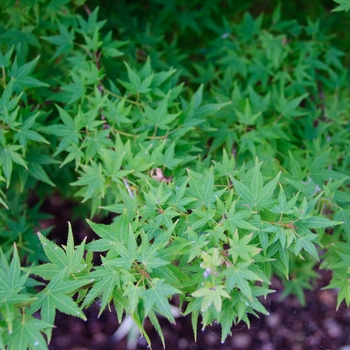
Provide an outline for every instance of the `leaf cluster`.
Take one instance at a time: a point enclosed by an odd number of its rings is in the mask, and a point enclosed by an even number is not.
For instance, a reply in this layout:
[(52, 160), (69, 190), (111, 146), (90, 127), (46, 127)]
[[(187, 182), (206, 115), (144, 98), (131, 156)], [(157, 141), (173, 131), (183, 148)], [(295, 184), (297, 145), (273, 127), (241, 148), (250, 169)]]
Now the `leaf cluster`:
[[(311, 289), (316, 278), (315, 265), (333, 271), (333, 278), (328, 288), (339, 288), (338, 303), (350, 303), (348, 247), (350, 242), (349, 70), (344, 64), (346, 56), (334, 43), (320, 19), (284, 20), (283, 7), (278, 6), (269, 14), (250, 15), (241, 3), (228, 1), (226, 10), (217, 2), (203, 1), (161, 3), (152, 0), (147, 4), (117, 2), (112, 14), (93, 6), (93, 1), (28, 2), (20, 4), (5, 0), (0, 6), (0, 188), (0, 243), (2, 248), (0, 271), (0, 349), (46, 349), (51, 336), (56, 310), (85, 319), (83, 310), (98, 300), (102, 311), (113, 306), (120, 320), (130, 315), (150, 344), (142, 322), (148, 318), (165, 341), (158, 319), (159, 314), (174, 322), (173, 305), (179, 307), (183, 315), (191, 315), (195, 335), (200, 317), (203, 328), (215, 321), (222, 325), (222, 342), (230, 333), (231, 326), (242, 320), (249, 325), (249, 314), (268, 313), (258, 298), (274, 292), (268, 288), (273, 274), (280, 277), (285, 286), (282, 298), (293, 292), (304, 305), (304, 289)], [(63, 199), (76, 200), (75, 216), (87, 219), (88, 226), (98, 235), (98, 239), (75, 246), (72, 229), (69, 223), (67, 245), (60, 246), (46, 238), (51, 228), (32, 234), (47, 216), (41, 204), (57, 194)], [(110, 225), (94, 222), (108, 214), (114, 218)], [(348, 10), (345, 1), (336, 1), (339, 5), (334, 11)], [(97, 254), (102, 264), (92, 261)]]

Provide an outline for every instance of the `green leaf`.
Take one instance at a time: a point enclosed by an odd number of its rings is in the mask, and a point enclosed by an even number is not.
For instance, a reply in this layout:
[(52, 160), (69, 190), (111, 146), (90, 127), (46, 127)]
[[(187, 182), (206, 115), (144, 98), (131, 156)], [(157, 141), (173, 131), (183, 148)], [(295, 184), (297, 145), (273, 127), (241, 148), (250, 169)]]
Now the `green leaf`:
[[(96, 299), (102, 295), (99, 316), (100, 316), (103, 311), (112, 298), (113, 293), (114, 289), (117, 285), (119, 280), (119, 276), (116, 270), (112, 268), (108, 264), (100, 267), (96, 267), (94, 271), (88, 275), (89, 278), (94, 280), (94, 285), (89, 291), (84, 300), (82, 307), (89, 305)], [(102, 260), (105, 261), (105, 259)]]
[(281, 113), (281, 116), (288, 117), (296, 117), (304, 115), (308, 112), (303, 111), (298, 108), (303, 100), (308, 96), (308, 93), (305, 94), (289, 101), (287, 101), (284, 95), (285, 94), (281, 94), (278, 102), (278, 105), (276, 105), (276, 108), (279, 113)]
[(226, 277), (226, 288), (230, 293), (234, 287), (238, 287), (246, 298), (253, 301), (252, 290), (252, 286), (248, 283), (251, 281), (262, 281), (262, 279), (255, 273), (249, 269), (250, 262), (245, 262), (243, 263), (239, 263), (235, 266), (231, 266), (224, 270), (221, 274)]
[(253, 170), (253, 175), (251, 181), (250, 188), (249, 188), (241, 182), (237, 180), (229, 173), (230, 178), (234, 185), (237, 192), (242, 198), (245, 204), (253, 208), (265, 208), (274, 202), (270, 199), (273, 194), (278, 182), (281, 172), (277, 176), (264, 186), (263, 185), (263, 180), (262, 175), (260, 169), (260, 165), (257, 158)]
[(338, 221), (334, 221), (327, 218), (322, 217), (318, 216), (312, 216), (312, 217), (305, 219), (307, 220), (302, 220), (302, 226), (304, 227), (317, 229), (318, 228), (323, 228), (330, 227), (342, 224), (344, 222)]
[(255, 246), (257, 245), (249, 244), (253, 234), (247, 235), (240, 239), (238, 233), (237, 229), (233, 235), (233, 239), (229, 239), (230, 248), (228, 252), (232, 258), (234, 264), (236, 264), (236, 262), (238, 258), (239, 257), (244, 260), (250, 262), (252, 261), (252, 257), (258, 254), (261, 250), (262, 249)]
[(148, 315), (148, 316), (153, 326), (154, 326), (158, 333), (161, 339), (163, 347), (164, 350), (165, 348), (165, 341), (162, 329), (160, 325), (157, 317), (154, 311), (152, 310), (151, 309)]
[(174, 157), (175, 153), (175, 143), (173, 142), (167, 149), (164, 154), (160, 153), (157, 157), (158, 164), (166, 168), (170, 169), (174, 169), (178, 164), (182, 162), (182, 160)]
[(71, 73), (73, 82), (69, 84), (65, 85), (62, 85), (61, 88), (62, 92), (55, 94), (51, 97), (54, 101), (62, 102), (66, 104), (72, 104), (80, 99), (82, 99), (85, 94), (85, 81), (83, 77), (74, 73)]
[(40, 115), (37, 112), (36, 114), (32, 116), (25, 120), (23, 124), (17, 128), (17, 132), (14, 137), (15, 142), (16, 141), (18, 140), (21, 146), (25, 147), (27, 143), (27, 140), (32, 140), (38, 142), (43, 142), (47, 144), (49, 144), (49, 142), (37, 132), (33, 130), (30, 130), (35, 122), (36, 118)]
[(198, 201), (198, 208), (203, 206), (208, 207), (212, 203), (216, 201), (216, 196), (220, 196), (221, 192), (214, 192), (214, 178), (213, 169), (212, 167), (205, 173), (207, 174), (202, 174), (191, 171), (189, 171), (190, 180), (189, 181), (189, 187), (186, 192), (188, 196), (192, 197)]
[[(141, 262), (145, 268), (147, 272), (152, 272), (154, 268), (156, 268), (169, 264), (169, 262), (162, 259), (158, 257), (159, 251), (165, 245), (161, 244), (157, 245), (155, 241), (151, 246), (147, 240), (143, 240), (141, 247), (140, 245), (141, 250), (139, 254), (137, 254), (137, 260)], [(137, 249), (133, 246), (136, 245), (136, 241), (134, 244), (129, 247), (136, 250)], [(130, 237), (134, 237), (132, 233), (130, 233)]]
[(2, 68), (6, 68), (10, 65), (11, 61), (11, 57), (14, 49), (14, 46), (13, 46), (8, 50), (4, 56), (1, 51), (0, 54), (0, 67)]
[(234, 187), (237, 192), (242, 198), (246, 204), (253, 208), (255, 205), (255, 199), (253, 194), (249, 188), (245, 185), (239, 181), (234, 178), (230, 173), (229, 176), (231, 180), (234, 185)]
[(88, 223), (93, 230), (101, 237), (103, 237), (102, 244), (102, 248), (107, 248), (107, 245), (116, 252), (117, 252), (120, 257), (115, 259), (107, 260), (103, 263), (106, 265), (116, 266), (119, 267), (123, 267), (126, 269), (130, 269), (133, 263), (136, 259), (137, 244), (136, 243), (136, 236), (130, 224), (126, 237), (123, 243), (124, 233), (116, 234), (116, 226), (109, 226), (100, 224), (96, 224), (91, 222), (87, 220)]
[(303, 248), (306, 252), (307, 252), (313, 257), (317, 260), (319, 260), (318, 252), (317, 251), (314, 243), (313, 242), (317, 237), (317, 235), (313, 234), (311, 232), (304, 235), (299, 235), (297, 239), (296, 239), (294, 251), (295, 255), (298, 255)]
[(141, 80), (140, 78), (135, 71), (131, 69), (129, 65), (125, 62), (124, 63), (127, 68), (128, 76), (128, 77), (131, 84), (131, 91), (135, 93), (139, 92), (139, 91), (141, 87)]
[(123, 295), (127, 297), (129, 301), (129, 306), (128, 311), (131, 315), (132, 314), (136, 311), (139, 301), (141, 297), (144, 292), (144, 288), (138, 286), (133, 284), (134, 283), (129, 283), (126, 287)]
[[(112, 225), (98, 224), (93, 222), (88, 219), (86, 219), (87, 222), (91, 229), (99, 236), (106, 241), (118, 243), (122, 243), (122, 233), (117, 232), (114, 226)], [(89, 245), (91, 244), (90, 242)], [(109, 245), (111, 244), (110, 242)]]
[(145, 116), (148, 124), (159, 128), (165, 130), (171, 128), (167, 125), (170, 123), (179, 115), (177, 114), (167, 114), (168, 102), (170, 93), (168, 93), (168, 94), (158, 105), (157, 109), (154, 109), (148, 106), (145, 106)]
[[(30, 312), (33, 313), (41, 308), (40, 315), (41, 313), (41, 319), (49, 324), (53, 324), (56, 313), (56, 309), (69, 315), (73, 315), (82, 319), (87, 320), (81, 309), (77, 306), (76, 302), (72, 300), (71, 296), (66, 296), (73, 294), (81, 287), (90, 283), (90, 280), (73, 280), (67, 281), (61, 280), (65, 273), (61, 273), (56, 275), (49, 283), (44, 290), (37, 294), (36, 299), (32, 304), (30, 308)], [(49, 341), (51, 337), (51, 329), (47, 331)]]
[(78, 143), (81, 138), (79, 121), (79, 117), (74, 119), (64, 110), (60, 106), (56, 106), (59, 112), (60, 117), (63, 123), (64, 124), (56, 124), (48, 126), (46, 130), (55, 135), (62, 137), (62, 139), (56, 151), (53, 156), (56, 156), (64, 150), (72, 143), (78, 144)]
[(350, 209), (341, 209), (335, 214), (334, 219), (337, 220), (341, 220), (342, 224), (342, 227), (345, 232), (345, 235), (349, 242), (350, 240)]
[(249, 99), (246, 99), (246, 103), (245, 108), (243, 113), (236, 109), (235, 110), (236, 113), (239, 121), (241, 124), (248, 125), (254, 125), (256, 121), (256, 120), (261, 114), (261, 112), (259, 112), (255, 114), (252, 113), (250, 105)]
[(5, 177), (6, 179), (7, 187), (9, 187), (13, 167), (13, 163), (19, 164), (27, 170), (28, 170), (28, 168), (23, 158), (17, 151), (22, 148), (22, 146), (14, 145), (5, 145), (1, 146), (0, 144), (0, 164), (4, 172)]
[(53, 325), (42, 320), (39, 320), (31, 316), (23, 315), (19, 315), (13, 325), (13, 331), (9, 334), (4, 335), (4, 344), (10, 346), (9, 349), (24, 350), (30, 349), (34, 349), (47, 350), (48, 348), (45, 340), (42, 334), (43, 332), (47, 332), (47, 329), (51, 328)]
[(97, 7), (89, 14), (87, 22), (79, 15), (77, 15), (78, 22), (81, 29), (81, 30), (78, 31), (86, 34), (90, 34), (94, 33), (96, 29), (99, 30), (103, 27), (106, 21), (97, 21), (98, 15), (99, 7)]
[(170, 322), (175, 323), (174, 317), (172, 314), (170, 306), (168, 299), (171, 296), (175, 294), (182, 294), (182, 292), (176, 288), (164, 283), (164, 280), (153, 278), (152, 283), (149, 288), (144, 292), (142, 296), (144, 300), (145, 314), (148, 315), (150, 311), (155, 307), (156, 311), (167, 318)]
[(55, 60), (56, 58), (62, 54), (66, 55), (70, 53), (70, 52), (73, 48), (75, 36), (74, 33), (74, 29), (68, 32), (68, 28), (64, 25), (59, 22), (58, 23), (58, 27), (60, 34), (61, 35), (45, 36), (41, 37), (42, 39), (55, 45), (58, 46), (51, 60)]
[(332, 0), (338, 4), (338, 6), (332, 10), (332, 12), (343, 11), (347, 12), (348, 11), (350, 10), (350, 0)]
[(42, 181), (54, 187), (55, 187), (55, 184), (51, 181), (46, 172), (40, 164), (31, 164), (29, 168), (29, 174), (33, 176), (36, 179), (40, 181)]
[(13, 85), (14, 89), (18, 92), (22, 92), (24, 87), (47, 87), (48, 84), (43, 83), (36, 79), (28, 75), (32, 73), (36, 66), (40, 57), (38, 56), (33, 60), (27, 63), (20, 67), (18, 67), (17, 58), (16, 58), (11, 71), (11, 76), (13, 80)]
[(203, 297), (201, 309), (202, 312), (205, 312), (213, 303), (215, 308), (218, 312), (221, 312), (222, 304), (222, 297), (226, 298), (230, 298), (230, 295), (224, 290), (226, 286), (220, 286), (214, 285), (216, 286), (205, 287), (198, 290), (192, 293), (192, 296), (196, 298)]
[[(2, 266), (0, 270), (0, 312), (2, 312), (8, 328), (8, 332), (10, 333), (13, 331), (14, 311), (15, 307), (20, 306), (16, 304), (24, 305), (31, 300), (30, 296), (25, 294), (19, 294), (22, 290), (28, 278), (29, 273), (22, 275), (20, 269), (20, 262), (16, 245), (14, 245), (13, 255), (10, 266)], [(2, 251), (1, 252), (2, 259), (4, 257)]]
[(223, 300), (223, 304), (222, 311), (220, 317), (220, 321), (222, 329), (221, 342), (223, 344), (229, 334), (231, 335), (231, 330), (233, 322), (234, 323), (236, 323), (237, 315), (235, 311), (234, 310), (234, 304), (232, 298), (231, 299), (227, 299)]
[(223, 149), (223, 154), (221, 163), (219, 163), (213, 162), (215, 163), (215, 167), (222, 176), (229, 176), (230, 172), (231, 174), (234, 172), (235, 166), (235, 159), (232, 155), (229, 159), (226, 149)]
[(251, 224), (248, 219), (251, 219), (254, 212), (252, 211), (247, 210), (243, 210), (236, 212), (236, 202), (234, 201), (231, 206), (229, 211), (225, 213), (226, 217), (227, 220), (224, 221), (224, 225), (229, 228), (232, 234), (235, 234), (236, 230), (237, 227), (243, 229), (254, 231), (258, 230), (259, 229), (252, 224)]
[(95, 196), (96, 195), (100, 196), (98, 197), (103, 197), (105, 193), (105, 177), (102, 172), (103, 172), (101, 163), (97, 164), (92, 161), (92, 166), (86, 166), (88, 165), (83, 166), (84, 172), (80, 178), (80, 179), (70, 184), (73, 186), (83, 186), (82, 192), (80, 192), (84, 197), (82, 203)]
[(298, 198), (299, 192), (295, 195), (287, 202), (287, 201), (284, 190), (281, 184), (280, 185), (280, 190), (278, 198), (278, 205), (276, 204), (273, 208), (269, 209), (274, 213), (283, 214), (292, 214), (293, 212), (293, 208), (295, 205)]
[(64, 276), (70, 276), (74, 277), (87, 267), (83, 257), (84, 256), (85, 238), (81, 244), (75, 248), (74, 247), (72, 228), (70, 223), (68, 221), (69, 228), (67, 244), (65, 250), (55, 244), (46, 238), (39, 232), (38, 235), (43, 247), (45, 253), (50, 262), (45, 264), (40, 265), (33, 268), (32, 272), (46, 279), (53, 279), (58, 270)]

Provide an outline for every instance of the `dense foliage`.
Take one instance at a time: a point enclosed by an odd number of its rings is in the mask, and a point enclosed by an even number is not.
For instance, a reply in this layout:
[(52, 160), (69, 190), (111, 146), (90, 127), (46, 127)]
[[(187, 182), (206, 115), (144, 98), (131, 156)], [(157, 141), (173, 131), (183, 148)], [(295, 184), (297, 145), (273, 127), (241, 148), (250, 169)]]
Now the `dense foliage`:
[[(249, 324), (248, 314), (268, 313), (258, 299), (274, 291), (269, 288), (272, 274), (278, 274), (285, 286), (285, 296), (292, 292), (305, 304), (303, 290), (310, 289), (317, 276), (314, 268), (321, 260), (321, 268), (332, 270), (334, 276), (328, 288), (339, 288), (338, 305), (343, 301), (350, 304), (350, 170), (350, 117), (349, 70), (344, 65), (345, 53), (333, 44), (332, 38), (322, 20), (308, 18), (305, 23), (283, 18), (279, 4), (271, 14), (252, 16), (240, 2), (184, 1), (119, 2), (94, 8), (93, 1), (4, 0), (1, 4), (0, 31), (0, 206), (0, 349), (47, 349), (55, 319), (56, 310), (85, 319), (83, 309), (100, 299), (101, 312), (112, 304), (120, 321), (129, 314), (148, 341), (142, 322), (148, 317), (164, 341), (157, 314), (175, 322), (171, 304), (179, 306), (184, 315), (191, 314), (194, 332), (200, 318), (203, 328), (215, 320), (222, 325), (222, 342), (226, 339), (232, 325), (242, 320)], [(73, 215), (85, 218), (100, 239), (75, 245), (70, 223), (67, 244), (61, 247), (47, 238), (50, 228), (34, 234), (47, 215), (41, 207), (45, 199), (55, 193), (66, 199), (76, 198), (81, 201)], [(107, 213), (115, 214), (110, 226), (93, 221), (94, 214), (102, 220)], [(349, 10), (349, 1), (337, 0), (338, 6), (332, 16), (341, 16), (337, 11)]]

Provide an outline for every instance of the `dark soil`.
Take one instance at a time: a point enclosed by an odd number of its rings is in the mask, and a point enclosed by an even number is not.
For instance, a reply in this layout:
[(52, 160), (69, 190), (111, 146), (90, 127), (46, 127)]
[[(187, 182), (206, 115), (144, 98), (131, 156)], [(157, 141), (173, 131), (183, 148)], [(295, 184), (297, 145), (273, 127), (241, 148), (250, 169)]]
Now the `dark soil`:
[[(176, 325), (171, 325), (165, 319), (160, 319), (166, 342), (166, 349), (170, 350), (181, 349), (179, 350), (250, 349), (272, 350), (277, 349), (291, 349), (295, 350), (310, 349), (350, 350), (350, 309), (342, 305), (336, 312), (336, 291), (322, 290), (306, 293), (307, 307), (303, 308), (294, 297), (289, 297), (282, 302), (278, 302), (281, 286), (277, 278), (271, 286), (278, 291), (262, 301), (270, 313), (270, 316), (251, 317), (251, 326), (249, 330), (243, 322), (232, 328), (232, 336), (227, 339), (223, 345), (220, 341), (220, 325), (215, 325), (206, 328), (203, 332), (199, 328), (197, 343), (194, 342), (190, 317), (177, 318)], [(112, 336), (118, 327), (117, 317), (111, 312), (104, 312), (98, 320), (97, 316), (99, 308), (96, 303), (86, 311), (88, 320), (85, 322), (75, 318), (61, 314), (57, 315), (56, 323), (57, 327), (53, 332), (53, 338), (50, 345), (50, 350), (68, 349), (75, 350), (86, 350), (90, 349), (111, 350), (127, 349), (126, 338), (117, 343)], [(157, 350), (163, 348), (160, 338), (147, 322), (145, 326), (152, 341), (153, 348)], [(147, 344), (142, 337), (138, 343), (136, 350), (147, 349)], [(328, 277), (324, 275), (320, 283), (327, 283)]]
[[(221, 331), (219, 325), (213, 325), (202, 331), (198, 328), (198, 338), (196, 344), (194, 340), (190, 317), (183, 317), (177, 318), (175, 326), (163, 319), (160, 319), (166, 342), (166, 350), (198, 350), (202, 349), (209, 350), (250, 349), (271, 350), (275, 349), (310, 350), (322, 349), (337, 350), (350, 350), (350, 309), (342, 305), (336, 312), (336, 291), (322, 290), (306, 293), (307, 307), (301, 307), (297, 299), (293, 297), (289, 297), (282, 302), (278, 301), (281, 291), (281, 284), (277, 279), (273, 281), (272, 287), (278, 291), (262, 300), (270, 314), (269, 316), (251, 317), (251, 326), (249, 330), (243, 322), (232, 328), (232, 337), (228, 337), (223, 345), (220, 340)], [(53, 330), (53, 336), (50, 346), (50, 350), (60, 350), (64, 349), (77, 350), (88, 350), (92, 349), (107, 350), (127, 349), (126, 339), (115, 343), (113, 335), (118, 328), (117, 318), (113, 312), (104, 312), (98, 320), (99, 306), (96, 304), (86, 310), (87, 322), (61, 314), (57, 315), (56, 324), (57, 328)], [(152, 341), (153, 348), (157, 350), (163, 348), (160, 338), (150, 324), (146, 323), (145, 327)], [(147, 345), (144, 339), (140, 338), (136, 350), (146, 349)], [(324, 275), (319, 287), (327, 283), (328, 277)]]
[[(291, 296), (281, 302), (282, 283), (275, 277), (270, 288), (277, 291), (261, 301), (271, 315), (267, 316), (260, 315), (260, 318), (250, 317), (251, 323), (250, 330), (243, 322), (232, 328), (232, 337), (228, 337), (224, 344), (221, 344), (221, 330), (219, 325), (214, 324), (202, 331), (199, 323), (197, 343), (194, 339), (190, 317), (180, 317), (176, 319), (176, 324), (172, 325), (165, 318), (159, 318), (168, 350), (211, 350), (248, 349), (271, 350), (277, 349), (306, 350), (326, 349), (333, 350), (350, 350), (350, 308), (343, 303), (336, 312), (337, 292), (333, 290), (320, 290), (328, 284), (331, 276), (324, 271), (319, 271), (321, 277), (315, 290), (306, 292), (306, 307), (303, 308), (295, 297)], [(85, 311), (87, 322), (58, 312), (55, 322), (56, 327), (53, 331), (53, 336), (49, 346), (49, 350), (128, 350), (126, 337), (117, 343), (114, 336), (119, 325), (115, 313), (105, 310), (98, 319), (99, 307), (97, 302)], [(60, 244), (65, 243), (67, 235), (67, 221), (72, 213), (69, 207), (51, 200), (48, 204), (51, 212), (55, 212), (55, 222), (47, 222), (43, 225), (55, 224), (56, 228), (49, 237)], [(77, 243), (87, 235), (89, 241), (94, 237), (83, 222), (76, 222), (73, 226), (74, 235)], [(145, 328), (151, 339), (153, 350), (163, 349), (162, 342), (150, 323), (145, 322)], [(147, 344), (144, 338), (137, 336), (138, 342), (136, 350), (147, 349)]]

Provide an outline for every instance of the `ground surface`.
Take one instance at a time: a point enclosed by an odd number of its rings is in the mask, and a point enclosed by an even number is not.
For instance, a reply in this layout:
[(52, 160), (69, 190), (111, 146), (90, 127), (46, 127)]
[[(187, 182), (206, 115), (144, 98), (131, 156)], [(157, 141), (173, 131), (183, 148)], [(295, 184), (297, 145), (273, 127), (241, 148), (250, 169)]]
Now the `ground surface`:
[[(255, 349), (263, 350), (284, 349), (300, 350), (304, 349), (313, 350), (319, 349), (340, 350), (350, 350), (350, 309), (342, 305), (336, 312), (336, 292), (327, 290), (307, 293), (307, 308), (302, 308), (294, 297), (288, 298), (281, 303), (277, 301), (280, 294), (279, 290), (263, 302), (271, 315), (259, 318), (252, 317), (250, 331), (244, 324), (240, 324), (232, 329), (232, 337), (228, 338), (223, 345), (220, 341), (220, 328), (217, 324), (202, 331), (198, 330), (198, 341), (194, 343), (190, 319), (186, 317), (177, 318), (176, 325), (171, 325), (165, 320), (161, 321), (166, 343), (166, 349), (173, 350), (202, 350)], [(75, 318), (59, 314), (56, 321), (57, 328), (53, 332), (53, 338), (50, 345), (50, 350), (86, 350), (90, 349), (109, 350), (127, 349), (125, 338), (117, 344), (113, 339), (113, 335), (118, 327), (117, 317), (112, 313), (106, 312), (98, 319), (98, 305), (93, 305), (86, 313), (88, 320), (84, 322)], [(162, 344), (156, 332), (147, 323), (146, 327), (153, 342), (153, 349), (162, 349)], [(139, 350), (148, 348), (142, 338), (135, 349)], [(276, 289), (281, 288), (279, 283), (276, 279), (273, 283)], [(327, 281), (325, 276), (321, 283)]]
[[(320, 289), (328, 284), (331, 276), (322, 270), (318, 286), (313, 292), (306, 292), (306, 301), (307, 307), (302, 308), (296, 298), (290, 296), (282, 302), (278, 300), (281, 296), (282, 286), (278, 279), (274, 279), (270, 288), (277, 292), (269, 295), (266, 300), (261, 300), (270, 314), (269, 316), (251, 317), (251, 326), (249, 330), (245, 324), (239, 324), (232, 329), (232, 337), (228, 338), (223, 345), (220, 340), (220, 326), (216, 325), (207, 328), (202, 332), (199, 328), (197, 343), (194, 342), (190, 318), (186, 317), (177, 318), (176, 325), (172, 325), (164, 319), (160, 319), (168, 350), (227, 350), (232, 349), (273, 350), (278, 349), (289, 350), (314, 350), (318, 349), (327, 350), (350, 350), (350, 308), (346, 307), (344, 302), (336, 312), (336, 291)], [(116, 342), (113, 335), (118, 328), (117, 316), (112, 312), (106, 311), (97, 319), (99, 308), (97, 303), (91, 306), (85, 313), (88, 320), (85, 322), (79, 319), (58, 313), (55, 323), (56, 327), (53, 331), (53, 336), (49, 349), (54, 350), (127, 350), (126, 339)], [(49, 237), (59, 243), (65, 243), (67, 235), (67, 222), (71, 217), (71, 211), (68, 205), (63, 205), (57, 198), (47, 203), (49, 212), (55, 213), (55, 222), (46, 222), (57, 227)], [(73, 231), (77, 241), (82, 240), (87, 234), (89, 242), (93, 237), (82, 222), (76, 222), (73, 226)], [(163, 349), (162, 344), (159, 337), (149, 324), (144, 325), (151, 338), (154, 350)], [(135, 350), (147, 349), (144, 339), (140, 339)]]

